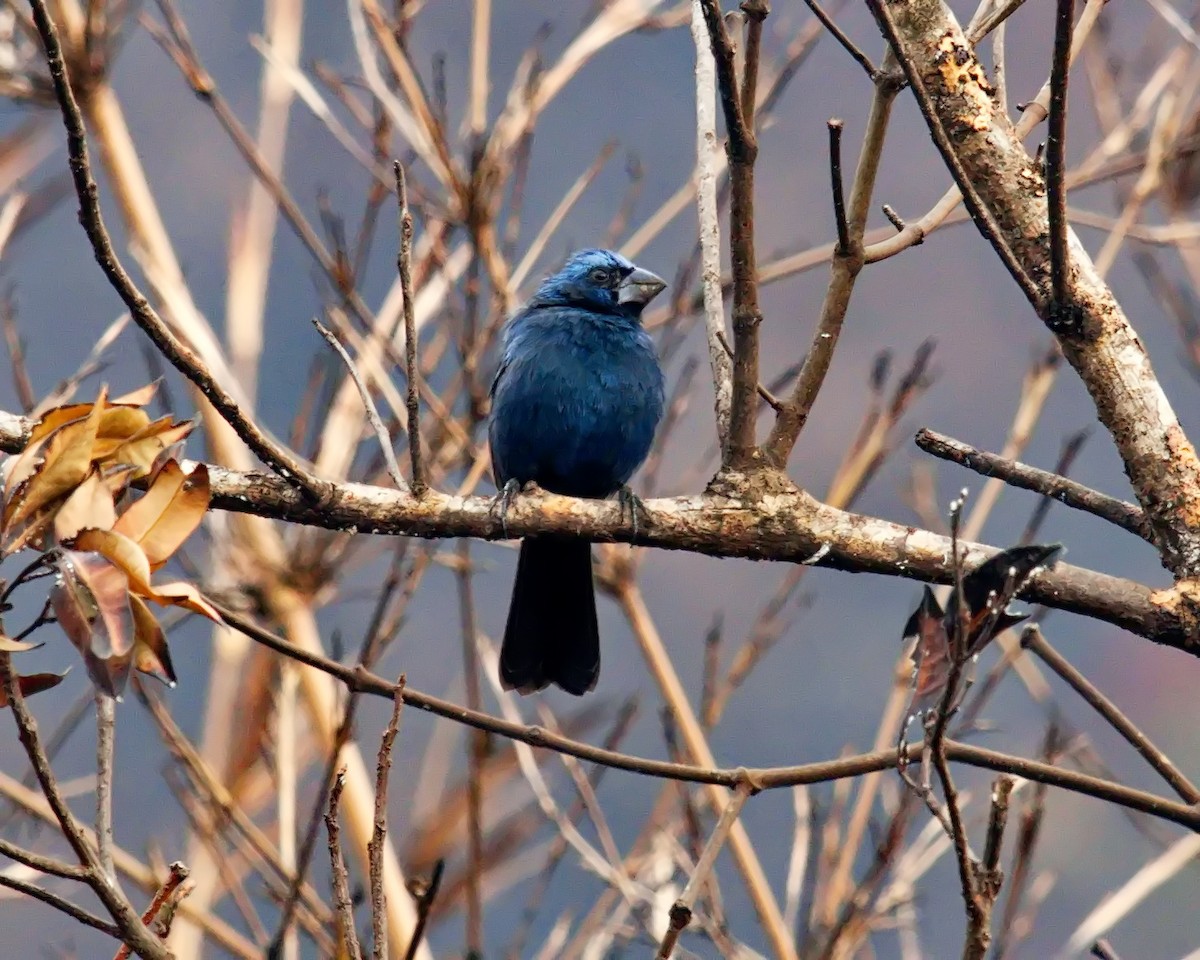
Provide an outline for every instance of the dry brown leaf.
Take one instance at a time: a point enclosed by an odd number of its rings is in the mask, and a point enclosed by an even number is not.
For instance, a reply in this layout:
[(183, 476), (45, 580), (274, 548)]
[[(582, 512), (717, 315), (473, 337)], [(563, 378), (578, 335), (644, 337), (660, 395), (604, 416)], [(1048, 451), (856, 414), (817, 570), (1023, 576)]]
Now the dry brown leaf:
[(41, 646), (41, 644), (29, 643), (15, 640), (4, 635), (0, 634), (0, 652), (11, 653), (25, 652)]
[(146, 407), (156, 396), (161, 379), (157, 379), (143, 386), (110, 401), (114, 405), (126, 405), (138, 407)]
[(44, 459), (27, 481), (18, 488), (5, 506), (4, 525), (6, 530), (32, 515), (55, 500), (68, 494), (86, 478), (91, 468), (92, 451), (103, 410), (104, 397), (103, 392), (87, 417), (67, 424), (55, 432), (46, 443)]
[(171, 660), (165, 634), (150, 608), (140, 597), (131, 596), (130, 600), (135, 629), (134, 666), (139, 672), (153, 676), (174, 687), (177, 681)]
[(173, 460), (166, 463), (155, 478), (149, 490), (125, 510), (112, 528), (139, 543), (153, 571), (165, 564), (202, 521), (211, 499), (207, 468), (202, 464), (186, 475), (177, 462)]
[(148, 425), (145, 429), (131, 437), (111, 452), (108, 459), (114, 462), (131, 465), (137, 468), (137, 476), (144, 476), (152, 473), (162, 454), (186, 438), (195, 429), (196, 421), (175, 423), (168, 417)]
[(129, 583), (123, 571), (98, 553), (64, 550), (56, 563), (59, 578), (51, 593), (51, 601), (58, 623), (82, 655), (87, 672), (97, 687), (115, 698), (121, 696), (133, 659), (135, 628), (129, 595)]
[[(17, 676), (17, 682), (21, 693), (25, 698), (57, 686), (66, 677), (66, 672), (61, 674), (49, 673), (41, 673)], [(0, 687), (0, 708), (6, 707), (10, 704), (5, 689)]]
[(101, 479), (97, 470), (93, 469), (87, 477), (67, 498), (54, 514), (54, 535), (60, 542), (70, 539), (83, 529), (88, 528), (111, 529), (116, 522), (116, 513), (112, 493), (105, 481)]

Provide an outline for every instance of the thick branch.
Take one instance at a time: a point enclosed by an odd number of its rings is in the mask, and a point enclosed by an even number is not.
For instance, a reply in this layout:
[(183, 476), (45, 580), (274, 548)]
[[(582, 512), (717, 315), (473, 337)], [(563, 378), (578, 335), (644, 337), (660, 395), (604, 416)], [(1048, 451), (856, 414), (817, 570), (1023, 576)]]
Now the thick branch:
[[(419, 499), (399, 491), (358, 483), (337, 484), (332, 502), (321, 508), (274, 474), (235, 471), (208, 464), (213, 508), (342, 531), (435, 538), (473, 537), (494, 540), (549, 533), (601, 542), (621, 542), (721, 556), (796, 563), (938, 583), (952, 583), (949, 538), (928, 531), (829, 507), (789, 485), (769, 492), (749, 485), (742, 491), (728, 486), (699, 495), (648, 500), (636, 537), (618, 503), (542, 494), (519, 495), (508, 510), (505, 533), (488, 497), (459, 497), (431, 491)], [(1021, 595), (1028, 600), (1111, 623), (1155, 642), (1200, 655), (1199, 626), (1191, 606), (1136, 582), (1061, 563), (1032, 579)], [(0, 412), (0, 451), (15, 452), (24, 448), (30, 424), (27, 419)], [(969, 569), (996, 553), (996, 548), (976, 543), (962, 543), (963, 559)]]
[[(1049, 232), (1045, 182), (1037, 163), (1027, 154), (1009, 118), (997, 106), (992, 85), (952, 13), (941, 0), (901, 0), (883, 5), (874, 0), (870, 4), (885, 34), (894, 30), (896, 53), (919, 82), (930, 129), (949, 140), (943, 155), (978, 196), (971, 213), (1013, 257), (1017, 269), (1031, 280), (1035, 290), (1025, 291), (1043, 319), (1052, 324), (1064, 305), (1051, 310)], [(1069, 237), (1071, 274), (1069, 311), (1081, 319), (1077, 328), (1058, 330), (1063, 352), (1091, 393), (1099, 418), (1112, 436), (1149, 523), (1165, 566), (1179, 577), (1200, 575), (1200, 463), (1154, 374), (1148, 356), (1115, 298), (1072, 233)]]

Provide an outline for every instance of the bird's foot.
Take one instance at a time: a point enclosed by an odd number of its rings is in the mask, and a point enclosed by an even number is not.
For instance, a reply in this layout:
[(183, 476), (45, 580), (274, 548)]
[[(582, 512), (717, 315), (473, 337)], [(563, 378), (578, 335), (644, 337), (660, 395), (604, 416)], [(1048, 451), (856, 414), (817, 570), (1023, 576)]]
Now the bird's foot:
[(631, 520), (632, 536), (636, 539), (639, 529), (639, 513), (648, 517), (648, 512), (643, 501), (631, 488), (626, 485), (620, 488), (618, 492), (618, 498), (622, 518), (628, 510)]
[(521, 490), (521, 484), (516, 478), (507, 480), (493, 501), (489, 511), (493, 516), (497, 516), (500, 521), (503, 537), (508, 539), (507, 515), (513, 500)]

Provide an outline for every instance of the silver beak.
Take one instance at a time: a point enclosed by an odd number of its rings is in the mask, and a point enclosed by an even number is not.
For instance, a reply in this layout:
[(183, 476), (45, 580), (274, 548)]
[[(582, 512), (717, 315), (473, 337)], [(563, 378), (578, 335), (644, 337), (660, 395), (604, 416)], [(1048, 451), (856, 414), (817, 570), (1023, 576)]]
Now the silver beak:
[(618, 289), (618, 303), (623, 304), (637, 304), (644, 305), (648, 303), (667, 286), (666, 282), (652, 272), (636, 267), (623, 281)]

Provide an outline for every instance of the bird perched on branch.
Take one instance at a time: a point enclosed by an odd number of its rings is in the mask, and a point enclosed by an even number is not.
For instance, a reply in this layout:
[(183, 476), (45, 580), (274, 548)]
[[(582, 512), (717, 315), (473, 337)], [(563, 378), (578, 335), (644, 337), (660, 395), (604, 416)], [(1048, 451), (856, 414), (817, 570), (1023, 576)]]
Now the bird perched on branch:
[[(664, 383), (653, 345), (640, 321), (642, 310), (666, 285), (660, 278), (611, 251), (591, 249), (574, 253), (560, 271), (544, 280), (532, 298), (510, 318), (505, 330), (502, 359), (491, 390), (489, 438), (502, 519), (514, 494), (530, 481), (555, 494), (605, 499), (617, 492), (631, 511), (635, 528), (639, 503), (625, 484), (647, 456), (663, 412)], [(593, 689), (599, 676), (600, 654), (589, 542), (540, 535), (523, 540), (502, 648), (500, 670), (503, 687), (529, 694), (553, 683), (576, 696)]]

